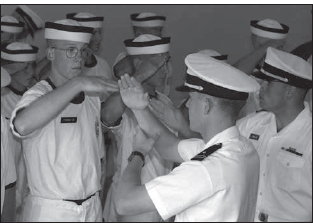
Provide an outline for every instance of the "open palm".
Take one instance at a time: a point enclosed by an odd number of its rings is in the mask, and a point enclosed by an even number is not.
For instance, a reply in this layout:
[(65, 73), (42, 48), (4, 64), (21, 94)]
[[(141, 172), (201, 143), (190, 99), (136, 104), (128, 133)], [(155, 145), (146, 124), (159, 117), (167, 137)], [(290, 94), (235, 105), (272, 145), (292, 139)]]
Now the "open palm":
[(126, 106), (132, 109), (136, 109), (141, 110), (145, 109), (149, 104), (149, 97), (147, 93), (145, 93), (141, 85), (135, 78), (131, 77), (127, 74), (123, 76), (122, 76), (118, 83), (120, 89), (120, 93), (123, 101)]

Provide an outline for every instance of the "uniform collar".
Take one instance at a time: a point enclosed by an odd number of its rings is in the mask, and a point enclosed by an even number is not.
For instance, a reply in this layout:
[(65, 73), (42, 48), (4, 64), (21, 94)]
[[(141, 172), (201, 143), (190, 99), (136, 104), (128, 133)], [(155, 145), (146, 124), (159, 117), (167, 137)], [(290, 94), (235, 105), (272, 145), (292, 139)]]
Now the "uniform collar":
[(205, 144), (204, 148), (207, 148), (213, 145), (218, 143), (222, 143), (229, 140), (234, 138), (238, 138), (238, 137), (240, 134), (238, 129), (237, 126), (233, 126), (229, 128), (228, 128), (214, 136), (210, 141)]
[(27, 90), (26, 88), (24, 91), (20, 91), (16, 89), (10, 85), (8, 85), (7, 88), (11, 90), (14, 94), (21, 96), (23, 96), (23, 95)]
[(284, 132), (288, 131), (288, 133), (293, 132), (298, 132), (302, 130), (305, 125), (309, 122), (311, 123), (312, 121), (312, 112), (311, 114), (309, 103), (305, 102), (304, 103), (305, 108), (301, 111), (295, 119), (284, 128), (280, 131), (280, 133), (284, 133)]

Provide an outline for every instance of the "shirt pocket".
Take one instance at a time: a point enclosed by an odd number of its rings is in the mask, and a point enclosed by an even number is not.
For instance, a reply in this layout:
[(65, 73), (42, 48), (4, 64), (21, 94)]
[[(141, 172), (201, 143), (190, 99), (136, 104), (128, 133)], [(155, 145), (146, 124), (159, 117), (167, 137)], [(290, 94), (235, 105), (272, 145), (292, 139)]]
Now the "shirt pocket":
[(301, 171), (303, 167), (305, 162), (304, 158), (301, 157), (286, 151), (280, 151), (276, 159), (278, 160), (276, 161), (274, 168), (272, 182), (278, 187), (284, 190), (289, 191), (294, 191), (298, 190), (300, 185), (302, 172)]

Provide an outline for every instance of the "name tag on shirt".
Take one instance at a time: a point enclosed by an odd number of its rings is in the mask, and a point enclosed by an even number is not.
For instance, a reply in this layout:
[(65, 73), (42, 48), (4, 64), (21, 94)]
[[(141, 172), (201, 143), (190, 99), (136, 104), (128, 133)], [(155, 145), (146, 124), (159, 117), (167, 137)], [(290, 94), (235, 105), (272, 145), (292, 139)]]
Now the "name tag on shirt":
[(256, 140), (257, 142), (260, 136), (256, 134), (251, 133), (249, 137), (249, 139)]
[(291, 147), (287, 148), (283, 147), (281, 149), (288, 152), (292, 153), (298, 156), (302, 156), (304, 155), (300, 153), (296, 151), (297, 150)]
[(61, 117), (61, 123), (77, 123), (77, 117)]

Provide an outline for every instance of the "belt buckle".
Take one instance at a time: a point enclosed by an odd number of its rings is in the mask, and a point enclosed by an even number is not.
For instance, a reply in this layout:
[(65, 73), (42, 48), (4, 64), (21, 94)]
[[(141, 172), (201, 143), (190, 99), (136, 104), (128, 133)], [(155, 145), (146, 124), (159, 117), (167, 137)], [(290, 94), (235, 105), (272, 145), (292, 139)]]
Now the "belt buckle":
[(268, 222), (268, 214), (267, 214), (260, 212), (258, 216), (258, 219), (263, 222)]

